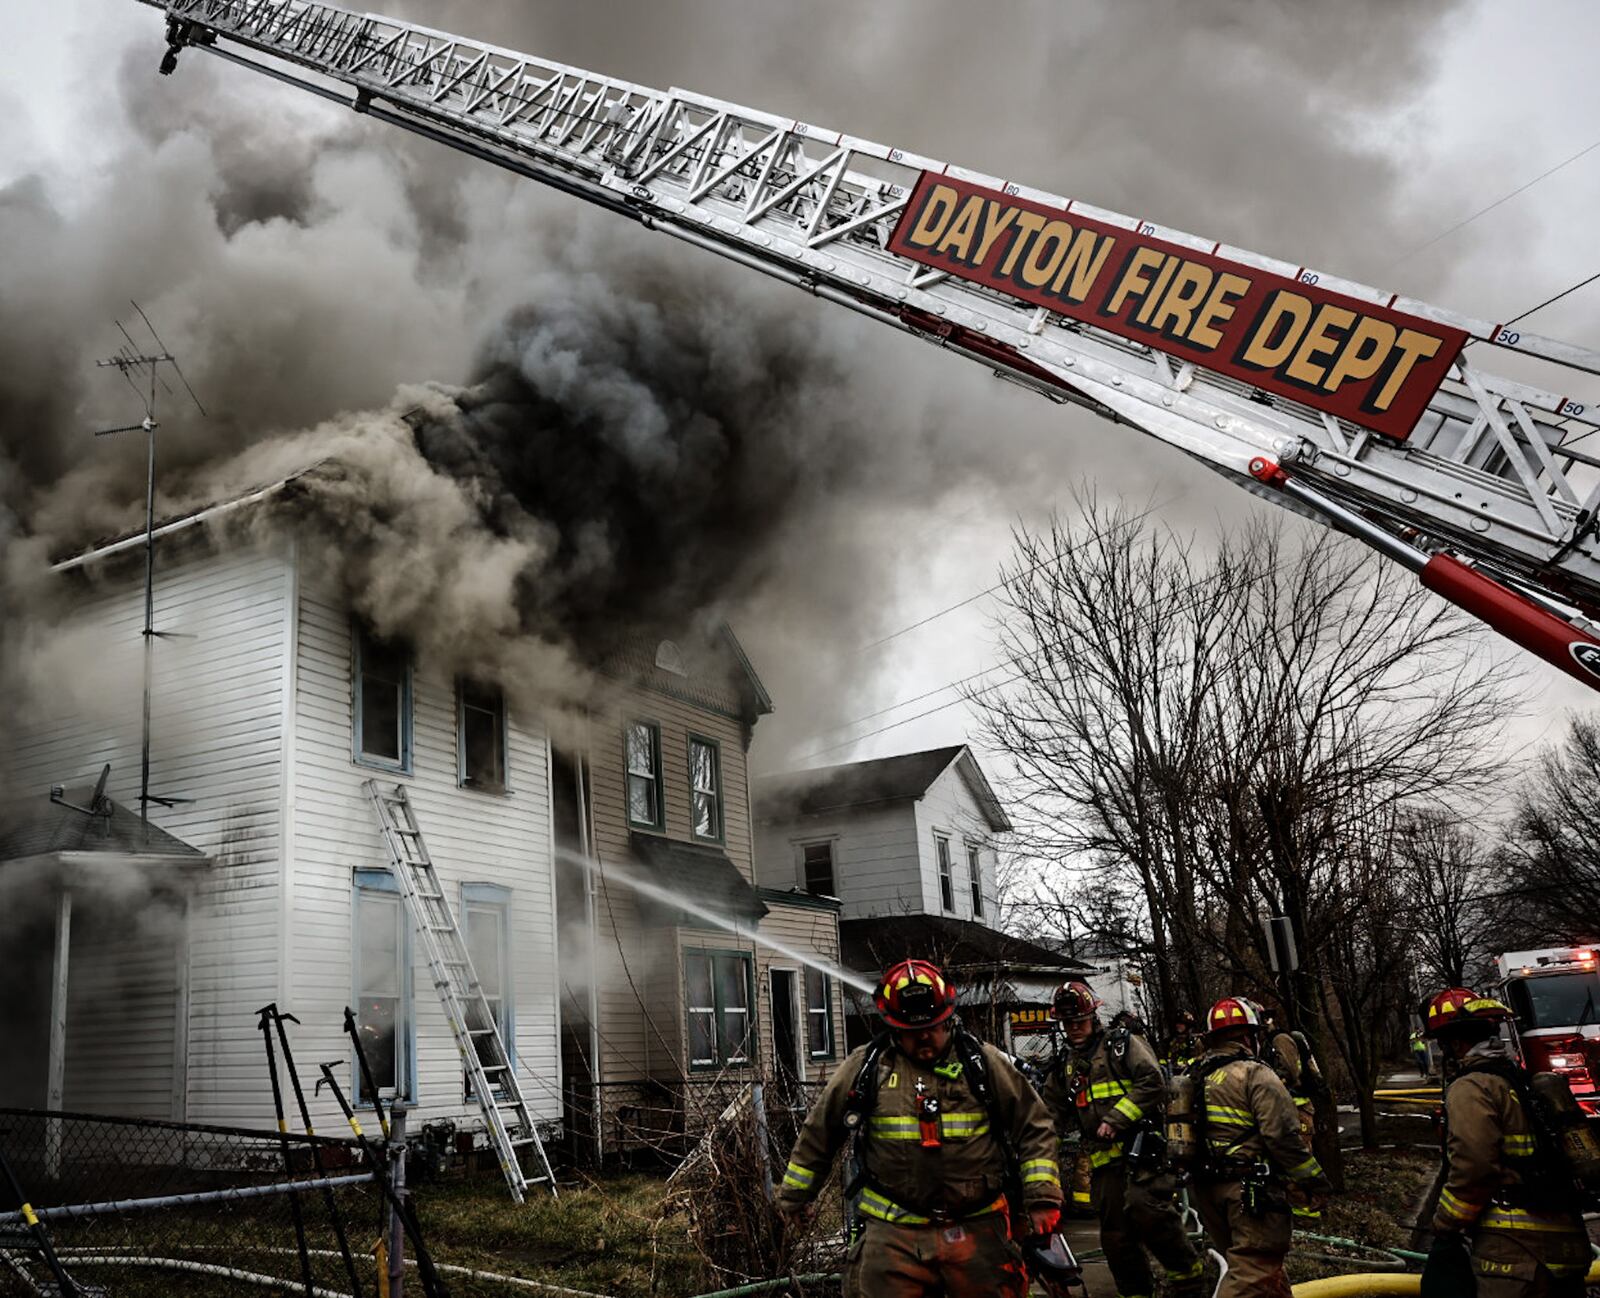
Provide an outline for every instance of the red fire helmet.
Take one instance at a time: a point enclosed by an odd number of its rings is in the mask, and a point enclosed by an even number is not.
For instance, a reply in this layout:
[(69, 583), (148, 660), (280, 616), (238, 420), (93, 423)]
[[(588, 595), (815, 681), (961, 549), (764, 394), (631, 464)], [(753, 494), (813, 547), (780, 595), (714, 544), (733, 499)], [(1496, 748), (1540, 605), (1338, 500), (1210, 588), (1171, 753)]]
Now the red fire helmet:
[(888, 1026), (899, 1030), (914, 1031), (935, 1026), (948, 1020), (955, 1012), (957, 992), (938, 967), (927, 961), (908, 958), (887, 968), (874, 998), (876, 1008)]
[(1446, 988), (1429, 999), (1426, 1011), (1423, 1035), (1432, 1038), (1459, 1026), (1474, 1022), (1493, 1023), (1511, 1019), (1512, 1011), (1500, 1001), (1480, 995), (1471, 989), (1463, 987)]
[(1263, 1025), (1261, 1011), (1255, 1003), (1244, 997), (1226, 997), (1215, 1003), (1207, 1014), (1207, 1032), (1217, 1032), (1237, 1028), (1261, 1029)]
[(1063, 984), (1054, 994), (1052, 1009), (1052, 1017), (1061, 1022), (1080, 1021), (1092, 1017), (1103, 1002), (1085, 982), (1071, 981)]

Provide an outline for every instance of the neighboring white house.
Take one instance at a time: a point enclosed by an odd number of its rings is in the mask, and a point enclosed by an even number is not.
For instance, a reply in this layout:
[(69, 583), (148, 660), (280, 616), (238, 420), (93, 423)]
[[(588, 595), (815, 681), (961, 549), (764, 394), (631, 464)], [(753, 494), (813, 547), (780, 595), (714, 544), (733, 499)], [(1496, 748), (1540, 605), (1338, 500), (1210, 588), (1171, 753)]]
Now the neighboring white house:
[[(840, 947), (843, 964), (870, 979), (894, 959), (914, 956), (939, 961), (962, 988), (963, 1016), (996, 1042), (1009, 1040), (1011, 1011), (1049, 1005), (1053, 988), (1079, 963), (997, 930), (997, 840), (1013, 827), (969, 747), (957, 746), (765, 777), (754, 782), (757, 882), (767, 889), (785, 888), (840, 899)], [(852, 1043), (870, 1029), (864, 1001), (856, 1000), (846, 1018)]]
[(760, 885), (839, 897), (842, 921), (914, 914), (942, 915), (988, 924), (997, 910), (995, 838), (1013, 827), (968, 747), (953, 747), (764, 777), (755, 782), (753, 799), (757, 826), (757, 878)]
[[(403, 647), (378, 643), (300, 560), (293, 545), (214, 549), (207, 534), (212, 511), (168, 526), (157, 545), (150, 767), (151, 823), (167, 833), (149, 845), (140, 841), (142, 537), (104, 546), (56, 566), (75, 608), (64, 631), (77, 648), (41, 721), (9, 733), (8, 814), (0, 828), (0, 893), (42, 899), (9, 963), (66, 1010), (64, 1076), (48, 1077), (42, 1065), (5, 1079), (9, 1102), (230, 1124), (271, 1125), (272, 1105), (257, 1011), (271, 1001), (301, 1020), (291, 1039), (309, 1095), (319, 1061), (340, 1059), (349, 1084), (353, 1053), (342, 1029), (345, 1006), (356, 1007), (385, 1092), (412, 1100), (420, 1118), (478, 1122), (452, 1037), (411, 934), (364, 780), (404, 784), (486, 990), (496, 1006), (537, 1117), (561, 1117), (556, 913), (548, 738), (534, 722), (509, 716), (499, 690), (425, 671)], [(52, 784), (80, 800), (105, 763), (118, 817), (90, 818), (48, 800)], [(48, 1022), (11, 1024), (6, 1051), (45, 1057)], [(315, 1102), (319, 1125), (335, 1130), (338, 1116), (326, 1091)], [(86, 855), (67, 839), (104, 838), (114, 824), (119, 838)]]

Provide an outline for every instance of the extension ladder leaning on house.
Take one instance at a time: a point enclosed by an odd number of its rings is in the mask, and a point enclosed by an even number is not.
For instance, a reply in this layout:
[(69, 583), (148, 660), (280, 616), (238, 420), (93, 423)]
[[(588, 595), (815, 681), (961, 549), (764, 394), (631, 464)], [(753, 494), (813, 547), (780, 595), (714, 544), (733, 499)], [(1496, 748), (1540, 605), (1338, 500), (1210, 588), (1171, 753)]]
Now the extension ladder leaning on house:
[[(547, 1183), (553, 1196), (556, 1192), (554, 1177), (500, 1030), (477, 977), (459, 927), (429, 855), (403, 784), (387, 791), (374, 779), (363, 784), (375, 807), (396, 878), (426, 956), (428, 968), (494, 1148), (514, 1200), (522, 1203), (527, 1186)], [(533, 1150), (532, 1174), (523, 1167), (521, 1150)]]

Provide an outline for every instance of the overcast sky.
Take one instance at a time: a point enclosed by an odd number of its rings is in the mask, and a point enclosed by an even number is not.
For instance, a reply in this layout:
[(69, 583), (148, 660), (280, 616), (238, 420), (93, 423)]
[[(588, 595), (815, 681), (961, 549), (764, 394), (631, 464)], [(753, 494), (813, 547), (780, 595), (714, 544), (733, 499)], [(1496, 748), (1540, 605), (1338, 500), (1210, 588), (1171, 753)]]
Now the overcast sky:
[[(535, 5), (500, 0), (390, 6), (445, 28), (658, 86), (679, 85), (890, 143), (1498, 320), (1508, 318), (1600, 268), (1600, 148), (1441, 239), (1441, 233), (1600, 139), (1600, 79), (1593, 75), (1600, 11), (1594, 4), (1216, 3), (1055, 0), (987, 5), (926, 0), (774, 4), (767, 0), (553, 0)], [(990, 587), (1016, 521), (1037, 522), (1082, 486), (1160, 513), (1200, 544), (1262, 505), (1148, 439), (1001, 386), (982, 370), (793, 294), (792, 311), (817, 317), (862, 360), (862, 387), (873, 421), (937, 419), (963, 424), (996, 461), (992, 472), (955, 471), (876, 532), (869, 616), (828, 629), (836, 647), (875, 642)], [(525, 183), (492, 175), (464, 178), (462, 165), (191, 53), (175, 77), (157, 82), (162, 16), (132, 0), (0, 0), (10, 51), (0, 90), (0, 189), (40, 183), (63, 214), (106, 203), (107, 178), (188, 115), (211, 119), (264, 174), (322, 140), (411, 153), (415, 188), (449, 187), (475, 205), (515, 208)], [(817, 682), (787, 658), (782, 619), (754, 605), (738, 629), (774, 687), (780, 713), (758, 731), (756, 761), (769, 767), (879, 755), (963, 740), (968, 717), (936, 688), (991, 665), (987, 600), (978, 599), (844, 661), (839, 710), (811, 706)], [(400, 381), (463, 379), (473, 340), (441, 324), (400, 337), (340, 401), (376, 400)], [(1507, 740), (1509, 751), (1539, 740), (1593, 694), (1529, 659), (1527, 715)], [(178, 291), (171, 271), (87, 259), (73, 296), (91, 304), (101, 276), (108, 317), (129, 293), (155, 302)], [(1537, 316), (1536, 331), (1600, 348), (1599, 285)], [(319, 172), (318, 202), (370, 213), (370, 186), (345, 189)], [(499, 243), (462, 251), (460, 275), (492, 282)], [(703, 260), (705, 293), (721, 293), (745, 273)], [(127, 220), (156, 195), (129, 190)], [(0, 246), (0, 298), (15, 267)], [(359, 297), (367, 283), (353, 267), (346, 293)], [(920, 699), (849, 728), (838, 723)], [(306, 422), (337, 412), (311, 407)]]

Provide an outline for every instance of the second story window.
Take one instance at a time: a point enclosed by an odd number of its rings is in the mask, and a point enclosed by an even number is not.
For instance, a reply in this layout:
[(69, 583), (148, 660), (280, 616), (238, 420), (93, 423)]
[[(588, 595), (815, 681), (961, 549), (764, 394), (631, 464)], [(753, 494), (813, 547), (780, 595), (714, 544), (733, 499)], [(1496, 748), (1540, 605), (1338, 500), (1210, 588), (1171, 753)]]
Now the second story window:
[(809, 894), (827, 896), (837, 896), (834, 874), (833, 843), (828, 841), (802, 845), (802, 861), (805, 889)]
[(691, 735), (689, 739), (689, 758), (692, 799), (692, 829), (694, 838), (721, 841), (723, 837), (723, 815), (719, 745), (714, 741)]
[(353, 744), (357, 761), (403, 771), (409, 770), (411, 759), (411, 675), (409, 655), (403, 645), (378, 639), (364, 628), (358, 628), (355, 637), (354, 672), (355, 731)]
[(457, 687), (458, 717), (458, 778), (462, 786), (491, 791), (504, 791), (507, 787), (506, 739), (507, 735), (504, 697), (499, 689), (462, 680)]
[(628, 819), (631, 825), (661, 830), (665, 823), (662, 793), (660, 732), (657, 726), (648, 722), (635, 721), (628, 723), (625, 734)]
[(950, 844), (948, 837), (943, 835), (935, 835), (936, 860), (938, 871), (941, 905), (946, 912), (954, 912), (954, 893)]
[(967, 853), (973, 918), (983, 918), (983, 888), (980, 849), (975, 846), (968, 846)]

